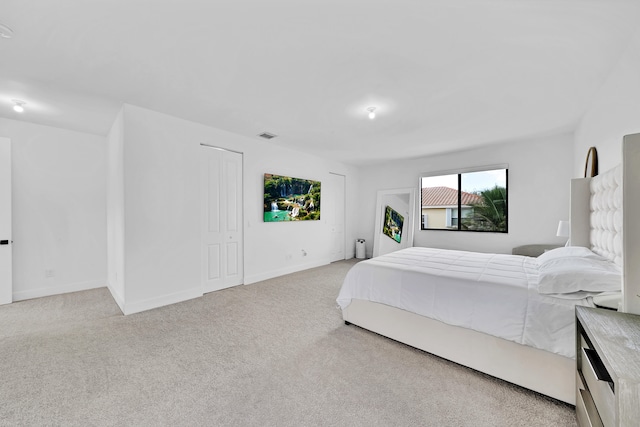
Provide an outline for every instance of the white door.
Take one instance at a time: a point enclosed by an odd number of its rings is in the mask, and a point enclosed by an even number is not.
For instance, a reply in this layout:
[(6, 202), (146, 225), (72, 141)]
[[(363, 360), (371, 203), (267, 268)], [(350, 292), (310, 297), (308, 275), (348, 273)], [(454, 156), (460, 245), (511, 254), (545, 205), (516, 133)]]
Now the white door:
[(330, 173), (330, 186), (333, 195), (330, 206), (330, 211), (329, 222), (331, 234), (331, 262), (339, 261), (345, 259), (345, 201), (345, 175)]
[(202, 170), (201, 200), (202, 208), (202, 270), (203, 292), (209, 292), (222, 289), (243, 283), (243, 244), (242, 221), (243, 214), (242, 171), (242, 154), (206, 146), (201, 146)]
[(12, 243), (11, 194), (11, 144), (9, 139), (5, 138), (0, 138), (0, 304), (12, 303)]

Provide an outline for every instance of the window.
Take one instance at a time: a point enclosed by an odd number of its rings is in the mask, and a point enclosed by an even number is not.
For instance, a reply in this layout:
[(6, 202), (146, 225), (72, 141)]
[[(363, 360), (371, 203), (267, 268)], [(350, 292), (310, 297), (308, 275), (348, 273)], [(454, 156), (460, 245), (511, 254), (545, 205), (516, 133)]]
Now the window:
[(421, 202), (422, 230), (431, 230), (438, 229), (460, 231), (495, 232), (508, 232), (508, 220), (507, 185), (508, 169), (504, 167), (496, 167), (483, 170), (476, 170), (453, 173), (425, 176), (421, 177)]

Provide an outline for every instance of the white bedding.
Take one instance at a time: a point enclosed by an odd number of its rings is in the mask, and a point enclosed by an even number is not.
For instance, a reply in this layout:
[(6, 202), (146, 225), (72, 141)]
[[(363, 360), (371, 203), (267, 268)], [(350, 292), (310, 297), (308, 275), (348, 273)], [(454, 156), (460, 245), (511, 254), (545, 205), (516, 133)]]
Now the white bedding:
[(537, 293), (538, 265), (535, 258), (514, 255), (492, 254), (416, 247), (402, 250), (358, 263), (348, 272), (336, 302), (343, 309), (349, 305), (352, 299), (361, 299), (389, 305), (450, 324), (474, 330), (569, 357), (575, 358), (575, 332), (574, 305), (594, 306), (587, 293), (575, 294), (572, 299), (565, 295), (561, 298)]

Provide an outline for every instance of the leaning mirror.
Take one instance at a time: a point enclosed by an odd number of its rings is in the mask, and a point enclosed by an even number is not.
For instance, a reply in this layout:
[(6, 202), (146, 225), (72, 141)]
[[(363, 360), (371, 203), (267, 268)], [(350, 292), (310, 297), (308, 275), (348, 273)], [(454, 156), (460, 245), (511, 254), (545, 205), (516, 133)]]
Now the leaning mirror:
[(373, 257), (374, 257), (409, 247), (413, 246), (414, 230), (415, 204), (415, 197), (416, 191), (412, 188), (405, 188), (403, 189), (379, 190), (377, 194), (376, 213), (376, 219), (375, 223)]

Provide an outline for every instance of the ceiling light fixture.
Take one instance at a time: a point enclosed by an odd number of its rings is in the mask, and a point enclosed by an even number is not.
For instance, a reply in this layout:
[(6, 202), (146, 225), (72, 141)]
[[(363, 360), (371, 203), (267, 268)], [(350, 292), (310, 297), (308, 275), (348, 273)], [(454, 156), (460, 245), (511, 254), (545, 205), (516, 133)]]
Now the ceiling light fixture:
[(278, 136), (274, 134), (269, 132), (261, 132), (263, 133), (256, 135), (259, 137), (269, 140), (274, 138)]
[(373, 107), (368, 107), (366, 110), (368, 111), (368, 115), (369, 119), (373, 119), (377, 116), (376, 115), (375, 113), (376, 107), (371, 106)]
[(13, 104), (14, 102), (13, 110), (16, 112), (20, 113), (24, 112), (24, 105), (26, 105), (26, 102), (20, 100), (14, 99), (12, 99)]
[(14, 32), (12, 29), (4, 24), (0, 23), (0, 37), (2, 38), (6, 38), (8, 39), (13, 38)]

